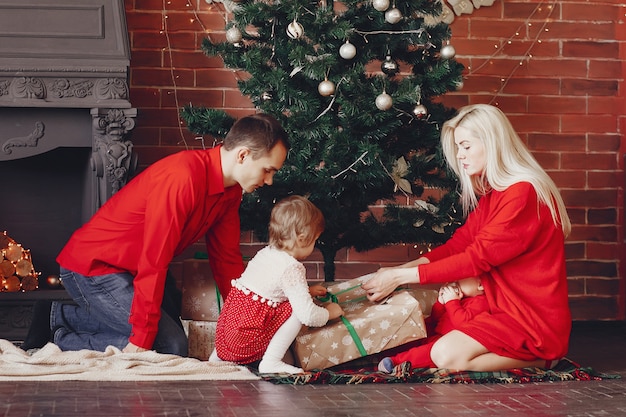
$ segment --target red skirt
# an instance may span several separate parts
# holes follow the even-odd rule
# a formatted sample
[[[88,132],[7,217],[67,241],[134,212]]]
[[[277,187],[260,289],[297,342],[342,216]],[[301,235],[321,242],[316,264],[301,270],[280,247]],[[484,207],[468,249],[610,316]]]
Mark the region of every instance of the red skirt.
[[[247,295],[239,289],[233,286],[225,302],[217,322],[215,344],[217,354],[220,359],[241,364],[248,364],[260,360],[263,356],[270,341],[276,332],[292,314],[292,307],[288,301],[272,306],[266,302],[262,302],[259,296],[251,292]]]

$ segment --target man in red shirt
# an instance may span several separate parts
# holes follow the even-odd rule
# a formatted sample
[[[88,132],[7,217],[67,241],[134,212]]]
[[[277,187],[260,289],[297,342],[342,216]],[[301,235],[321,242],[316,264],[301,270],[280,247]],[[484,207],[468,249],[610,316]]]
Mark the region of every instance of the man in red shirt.
[[[272,183],[274,174],[282,167],[290,146],[287,135],[277,120],[265,113],[242,118],[236,122],[221,144],[211,149],[182,151],[157,161],[138,175],[107,201],[88,222],[75,232],[57,257],[61,270],[60,279],[76,304],[50,303],[49,324],[42,332],[41,320],[35,316],[23,349],[39,347],[51,340],[63,350],[89,349],[103,351],[111,344],[126,352],[137,352],[152,349],[158,352],[187,356],[187,340],[178,317],[173,317],[162,310],[168,267],[173,258],[204,236],[213,274],[221,294],[226,298],[230,290],[230,281],[239,277],[244,269],[239,243],[240,233],[239,208],[242,194]],[[44,307],[44,318],[48,319],[48,308]]]

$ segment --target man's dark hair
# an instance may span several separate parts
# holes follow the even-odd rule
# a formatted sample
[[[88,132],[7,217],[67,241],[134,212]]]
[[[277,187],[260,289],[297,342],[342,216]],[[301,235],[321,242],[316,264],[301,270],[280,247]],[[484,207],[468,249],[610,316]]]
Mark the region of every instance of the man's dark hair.
[[[261,113],[244,117],[236,121],[224,139],[223,146],[225,150],[231,150],[238,146],[246,146],[251,150],[253,159],[258,158],[268,153],[280,141],[288,151],[290,148],[289,137],[277,119],[268,114]]]

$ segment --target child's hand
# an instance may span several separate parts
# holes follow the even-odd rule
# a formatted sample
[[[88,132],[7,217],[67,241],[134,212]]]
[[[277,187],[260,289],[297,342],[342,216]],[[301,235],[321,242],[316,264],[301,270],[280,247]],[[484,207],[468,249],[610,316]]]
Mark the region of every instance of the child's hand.
[[[344,314],[343,310],[339,304],[335,303],[330,303],[323,306],[328,310],[329,314],[329,320],[335,319],[338,318]]]
[[[321,285],[313,285],[309,287],[309,292],[312,297],[314,297],[323,296],[327,294],[327,288]]]
[[[459,300],[463,297],[457,285],[445,285],[440,288],[439,293],[438,301],[443,304],[445,304],[451,300]]]

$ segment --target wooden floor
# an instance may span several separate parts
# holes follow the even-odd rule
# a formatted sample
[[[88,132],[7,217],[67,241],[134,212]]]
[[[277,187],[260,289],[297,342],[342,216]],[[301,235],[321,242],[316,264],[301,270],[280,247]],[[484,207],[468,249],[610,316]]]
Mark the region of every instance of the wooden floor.
[[[264,381],[244,382],[129,382],[125,383],[97,382],[0,382],[0,416],[9,417],[57,416],[70,417],[90,417],[223,416],[242,417],[265,416],[317,416],[324,417],[353,416],[358,417],[455,416],[626,416],[626,325],[621,322],[575,323],[568,357],[574,361],[604,372],[621,375],[623,379],[599,381],[580,381],[528,384],[482,384],[460,385],[428,384],[377,384],[350,386],[304,386],[276,385]]]

